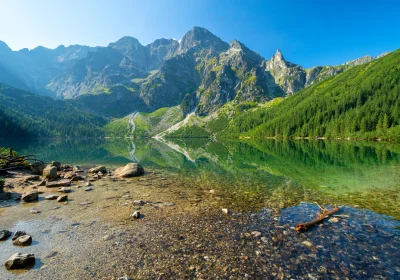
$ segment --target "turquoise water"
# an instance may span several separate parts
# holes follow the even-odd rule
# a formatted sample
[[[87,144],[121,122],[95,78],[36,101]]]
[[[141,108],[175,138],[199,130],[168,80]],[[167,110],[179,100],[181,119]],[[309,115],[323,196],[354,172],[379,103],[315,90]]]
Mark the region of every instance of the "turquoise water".
[[[47,161],[57,160],[63,163],[85,165],[104,164],[111,167],[120,166],[132,161],[141,162],[144,167],[166,170],[179,175],[182,180],[188,180],[193,183],[228,190],[236,197],[242,198],[249,203],[259,207],[282,208],[296,205],[300,202],[314,202],[344,205],[368,209],[400,219],[400,145],[370,142],[330,141],[277,141],[273,140],[255,141],[236,141],[214,142],[202,139],[194,140],[165,140],[143,139],[131,141],[120,139],[75,139],[69,140],[50,139],[46,140],[1,140],[0,146],[10,147],[22,154],[35,154],[37,158]]]

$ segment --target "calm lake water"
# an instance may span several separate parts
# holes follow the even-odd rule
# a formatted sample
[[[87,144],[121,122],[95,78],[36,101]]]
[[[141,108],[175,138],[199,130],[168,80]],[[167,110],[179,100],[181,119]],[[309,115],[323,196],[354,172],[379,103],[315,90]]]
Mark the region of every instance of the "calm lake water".
[[[139,162],[145,167],[160,169],[177,174],[183,179],[212,188],[222,188],[230,190],[236,196],[243,198],[243,203],[261,208],[284,208],[297,205],[301,202],[346,205],[357,208],[373,210],[377,213],[391,216],[400,220],[400,145],[385,143],[338,141],[277,141],[273,140],[255,141],[237,141],[215,142],[203,139],[191,140],[183,140],[179,139],[158,141],[153,139],[128,140],[118,139],[83,139],[53,140],[1,140],[0,146],[10,147],[22,154],[35,154],[38,158],[48,162],[55,160],[68,164],[87,165],[102,164],[112,167],[120,166],[132,161]]]

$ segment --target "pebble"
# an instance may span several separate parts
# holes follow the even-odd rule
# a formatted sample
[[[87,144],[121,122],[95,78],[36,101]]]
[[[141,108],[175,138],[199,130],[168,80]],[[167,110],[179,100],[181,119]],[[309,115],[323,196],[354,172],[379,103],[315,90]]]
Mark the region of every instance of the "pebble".
[[[87,181],[86,186],[91,186],[92,185],[89,181],[88,183]]]
[[[139,211],[135,211],[132,215],[133,218],[138,219],[140,218],[140,212]]]
[[[84,190],[86,191],[92,191],[94,189],[90,187],[89,187]]]
[[[221,209],[224,214],[227,215],[231,212],[226,208],[223,208]]]
[[[58,198],[60,196],[56,195],[49,195],[44,198],[47,200],[54,200]]]
[[[57,202],[64,202],[68,200],[68,195],[61,195],[63,196],[59,196],[57,199]]]
[[[31,208],[30,213],[35,214],[41,213],[41,211],[36,209],[32,209]]]
[[[251,235],[256,238],[260,237],[262,234],[262,233],[258,231],[255,231],[251,232]]]
[[[71,188],[69,187],[62,187],[58,189],[59,192],[68,193],[72,192],[71,191]]]
[[[302,244],[309,248],[312,248],[313,246],[313,244],[311,242],[307,241],[303,241]]]

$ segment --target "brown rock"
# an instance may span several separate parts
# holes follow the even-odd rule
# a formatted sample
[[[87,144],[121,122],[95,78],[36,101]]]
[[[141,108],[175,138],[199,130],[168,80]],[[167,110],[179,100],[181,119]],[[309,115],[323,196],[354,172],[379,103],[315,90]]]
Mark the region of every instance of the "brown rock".
[[[30,202],[37,201],[38,199],[38,192],[36,191],[33,191],[26,193],[22,195],[21,199],[26,202]]]
[[[13,244],[19,246],[28,246],[32,244],[32,237],[28,235],[24,235],[17,238],[18,239],[13,240]]]
[[[64,202],[68,200],[68,195],[62,195],[57,198],[57,202]]]
[[[130,163],[123,167],[119,168],[115,170],[115,174],[116,176],[126,178],[140,176],[144,174],[144,169],[140,164],[136,163]]]
[[[21,269],[29,266],[34,264],[35,263],[35,259],[34,254],[27,254],[17,253],[13,255],[5,262],[5,267],[10,270],[19,269]]]
[[[49,188],[61,187],[65,187],[70,185],[70,180],[66,179],[61,179],[61,180],[50,182],[47,183],[46,187]]]

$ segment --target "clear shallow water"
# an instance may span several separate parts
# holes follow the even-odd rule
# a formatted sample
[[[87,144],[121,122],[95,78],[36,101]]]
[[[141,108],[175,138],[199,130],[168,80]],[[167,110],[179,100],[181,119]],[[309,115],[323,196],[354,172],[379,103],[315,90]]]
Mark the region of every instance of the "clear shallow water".
[[[339,141],[277,141],[273,140],[257,141],[238,141],[212,142],[204,139],[192,140],[175,139],[161,142],[153,139],[142,139],[131,141],[120,139],[77,139],[67,140],[51,139],[49,140],[24,140],[0,141],[0,146],[11,147],[22,154],[35,154],[38,158],[48,162],[54,160],[70,164],[104,164],[111,167],[119,166],[134,161],[140,162],[145,166],[169,171],[196,184],[227,190],[235,197],[239,196],[260,207],[279,208],[294,206],[303,201],[354,206],[371,210],[400,219],[400,145],[381,143]]]

